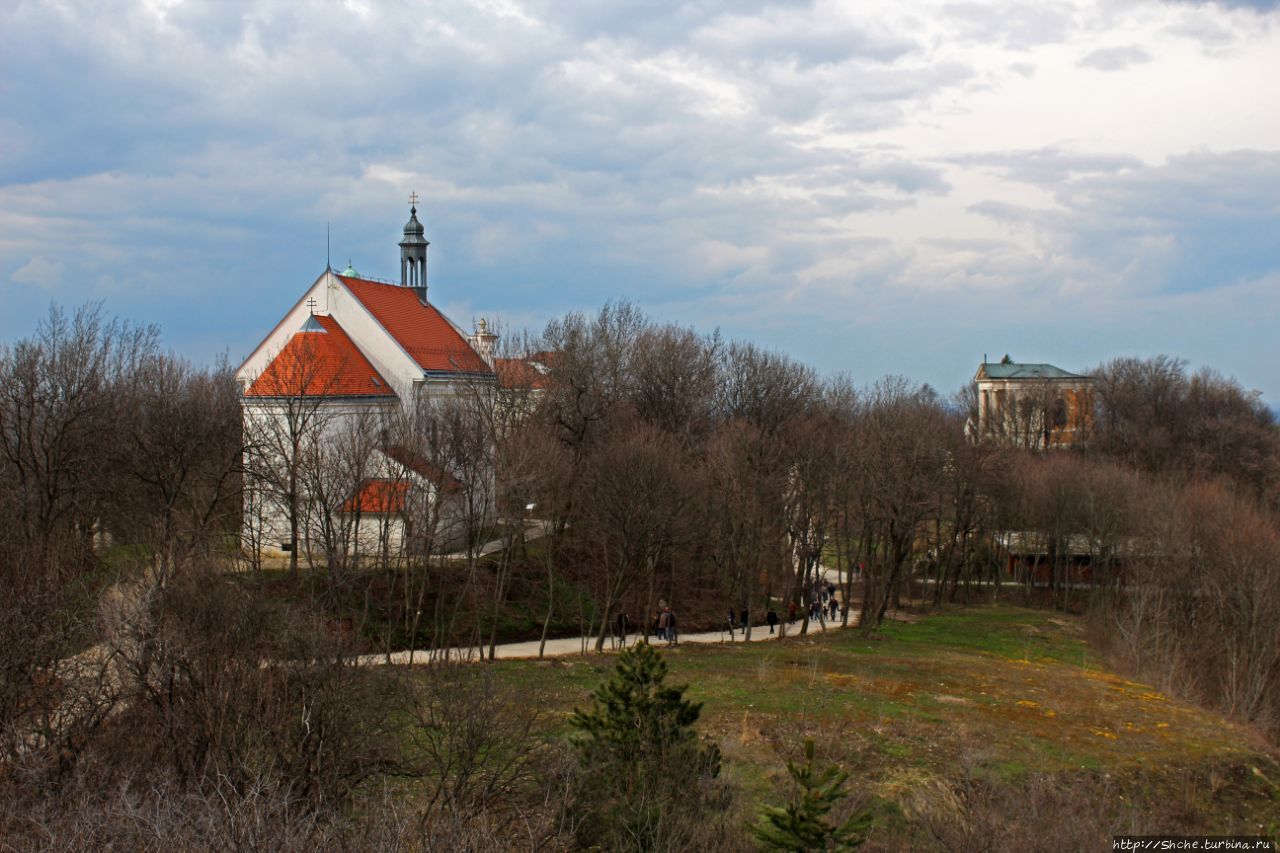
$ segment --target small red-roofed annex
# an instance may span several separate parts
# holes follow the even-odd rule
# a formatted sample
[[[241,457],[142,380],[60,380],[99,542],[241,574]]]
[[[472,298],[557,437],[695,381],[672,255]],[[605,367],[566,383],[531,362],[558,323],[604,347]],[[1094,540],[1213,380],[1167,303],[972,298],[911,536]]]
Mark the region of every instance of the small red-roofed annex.
[[[354,530],[357,548],[404,548],[412,541],[429,550],[443,550],[458,543],[459,512],[443,503],[459,501],[462,493],[492,486],[492,471],[483,483],[466,483],[428,458],[430,449],[405,446],[403,437],[389,438],[389,427],[403,411],[418,411],[501,385],[502,375],[511,376],[512,369],[494,359],[497,336],[482,317],[471,332],[464,331],[427,298],[427,241],[414,203],[400,243],[400,283],[360,275],[350,263],[341,273],[328,267],[299,297],[238,369],[247,443],[243,540],[247,554],[277,556],[305,551],[313,558],[317,548],[331,547],[335,528]],[[334,472],[353,471],[345,494],[332,495]],[[539,378],[533,363],[522,366],[522,381]],[[327,466],[330,472],[304,471],[305,466]]]

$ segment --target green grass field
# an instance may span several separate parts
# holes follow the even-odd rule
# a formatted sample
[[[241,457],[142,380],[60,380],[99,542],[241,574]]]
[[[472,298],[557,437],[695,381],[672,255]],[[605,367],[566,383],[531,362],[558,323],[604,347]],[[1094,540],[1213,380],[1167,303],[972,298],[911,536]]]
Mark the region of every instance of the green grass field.
[[[850,629],[772,643],[681,647],[666,652],[673,683],[689,685],[689,696],[704,703],[701,729],[719,742],[730,774],[752,801],[779,798],[785,781],[785,760],[798,758],[804,737],[814,738],[819,756],[849,769],[864,800],[881,804],[889,821],[907,825],[922,792],[978,781],[988,790],[1017,790],[1032,779],[1134,804],[1125,814],[1130,822],[1151,814],[1149,832],[1276,832],[1280,827],[1280,766],[1256,732],[1111,672],[1087,643],[1081,623],[1073,617],[1006,606],[993,606],[926,616],[912,622],[890,623],[870,638]],[[588,702],[590,691],[611,671],[610,659],[589,657],[545,662],[517,661],[495,664],[501,679],[516,687],[522,701],[558,716]]]

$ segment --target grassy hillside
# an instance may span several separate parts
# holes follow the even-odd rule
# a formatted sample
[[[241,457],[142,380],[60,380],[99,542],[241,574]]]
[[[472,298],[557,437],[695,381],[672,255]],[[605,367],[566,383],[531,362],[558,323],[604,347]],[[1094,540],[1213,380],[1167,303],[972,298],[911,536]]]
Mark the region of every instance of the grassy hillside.
[[[820,759],[839,763],[854,775],[855,802],[878,811],[873,847],[977,849],[998,838],[995,850],[1031,843],[1037,850],[1108,844],[1112,833],[1280,833],[1280,767],[1254,732],[1108,670],[1087,644],[1079,621],[1044,612],[995,605],[889,624],[875,638],[844,630],[776,643],[681,647],[667,652],[673,679],[704,705],[701,728],[720,742],[731,777],[741,789],[744,821],[761,799],[776,801],[786,796],[785,760],[798,758],[804,737],[814,738]],[[558,716],[587,701],[589,692],[610,672],[608,658],[546,662],[503,662],[495,666],[527,701]]]

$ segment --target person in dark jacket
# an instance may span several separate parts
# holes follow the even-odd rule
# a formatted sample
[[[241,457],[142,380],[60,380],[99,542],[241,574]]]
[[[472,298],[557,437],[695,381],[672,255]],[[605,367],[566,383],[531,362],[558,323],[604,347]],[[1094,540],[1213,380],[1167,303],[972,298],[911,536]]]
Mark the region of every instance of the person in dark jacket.
[[[774,609],[770,608],[767,613],[766,620],[769,626],[769,633],[772,634],[775,632],[775,627],[778,625],[779,619],[778,615]]]

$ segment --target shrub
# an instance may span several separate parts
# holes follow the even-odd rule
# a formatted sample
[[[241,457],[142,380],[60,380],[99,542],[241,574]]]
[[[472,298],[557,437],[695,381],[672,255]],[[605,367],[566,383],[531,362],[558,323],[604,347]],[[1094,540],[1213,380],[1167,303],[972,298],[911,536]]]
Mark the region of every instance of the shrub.
[[[805,763],[801,765],[788,761],[788,773],[799,788],[798,795],[785,806],[764,806],[752,833],[764,850],[790,851],[833,850],[839,851],[852,850],[862,845],[872,816],[870,811],[856,812],[839,825],[830,823],[827,816],[849,794],[845,789],[848,773],[831,764],[820,771],[815,768],[814,742],[807,738],[804,745]]]
[[[684,687],[665,686],[667,667],[660,654],[643,642],[621,653],[613,677],[596,689],[590,710],[575,710],[571,720],[579,760],[569,810],[579,844],[617,850],[709,849],[728,831],[722,820],[732,799],[727,788],[718,781],[721,760],[719,748],[699,738],[694,728],[702,705],[684,699]]]

